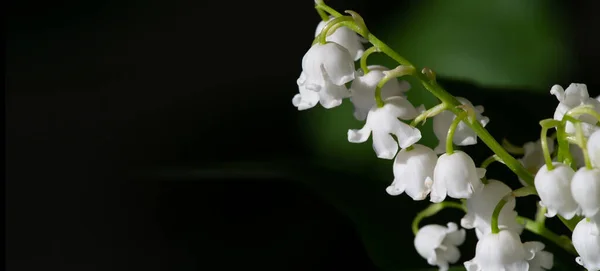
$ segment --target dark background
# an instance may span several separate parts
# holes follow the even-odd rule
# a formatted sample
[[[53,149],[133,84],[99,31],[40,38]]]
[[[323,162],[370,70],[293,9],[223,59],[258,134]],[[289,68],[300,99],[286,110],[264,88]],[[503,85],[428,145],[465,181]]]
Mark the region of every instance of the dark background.
[[[318,17],[310,1],[60,1],[39,3],[21,1],[9,4],[7,11],[6,173],[7,270],[231,270],[250,267],[264,270],[395,269],[427,265],[414,251],[409,223],[416,212],[427,204],[387,196],[384,191],[389,182],[367,180],[372,171],[320,156],[302,134],[301,115],[291,104],[303,54],[308,49]],[[441,81],[454,94],[464,95],[476,104],[483,104],[494,125],[489,127],[492,134],[522,143],[537,136],[537,120],[551,116],[556,100],[545,91],[515,88],[486,87],[442,77]],[[592,95],[600,94],[596,65],[600,60],[596,1],[575,1],[552,5],[571,20],[568,30],[575,62],[556,83],[585,82]],[[329,1],[337,10],[352,9],[361,13],[372,30],[385,28],[384,19],[399,15],[417,1]],[[483,146],[468,148],[477,162],[490,155]],[[463,252],[465,261],[472,256],[473,240]],[[461,216],[450,210],[438,223]],[[324,160],[339,166],[337,171],[314,161]],[[526,116],[521,123],[514,120],[522,114]]]

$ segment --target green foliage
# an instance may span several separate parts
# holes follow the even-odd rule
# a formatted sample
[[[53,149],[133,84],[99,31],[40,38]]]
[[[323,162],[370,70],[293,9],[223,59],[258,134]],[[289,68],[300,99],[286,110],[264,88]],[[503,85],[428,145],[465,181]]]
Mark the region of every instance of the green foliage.
[[[513,86],[545,89],[557,82],[557,75],[568,76],[570,62],[568,43],[562,27],[568,22],[551,2],[541,0],[527,1],[508,1],[502,0],[482,1],[474,0],[452,1],[437,0],[424,1],[404,12],[405,16],[391,16],[384,25],[389,26],[382,30],[378,29],[372,30],[398,52],[417,65],[430,67],[440,75],[461,79],[467,79],[486,86]]]

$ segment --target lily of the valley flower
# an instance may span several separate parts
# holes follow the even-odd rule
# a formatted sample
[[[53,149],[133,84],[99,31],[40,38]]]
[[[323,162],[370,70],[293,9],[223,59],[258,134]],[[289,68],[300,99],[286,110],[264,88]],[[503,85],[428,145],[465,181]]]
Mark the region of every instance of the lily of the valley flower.
[[[493,212],[497,203],[506,195],[513,190],[502,182],[495,180],[488,180],[481,191],[474,193],[466,202],[468,212],[461,220],[461,226],[467,229],[476,229],[476,233],[479,238],[491,231],[491,221]],[[504,205],[499,216],[498,222],[500,229],[509,229],[519,234],[523,231],[523,226],[516,222],[517,212],[513,211],[517,201],[513,198]]]
[[[358,75],[352,83],[350,90],[351,94],[350,99],[354,106],[354,115],[357,120],[365,120],[370,109],[375,105],[375,101],[374,97],[377,84],[385,77],[384,71],[390,70],[382,66],[376,65],[368,66],[369,72],[363,75],[361,70],[356,71]],[[410,88],[409,82],[403,80],[401,81],[394,79],[385,83],[381,90],[381,97],[384,99],[395,96],[402,96],[404,92],[408,91]]]
[[[445,110],[433,118],[433,129],[435,134],[439,141],[438,145],[435,149],[436,153],[443,153],[445,150],[445,146],[448,130],[456,116],[456,115],[449,111]],[[457,127],[453,139],[454,144],[461,146],[472,145],[477,144],[477,134],[465,123],[462,120]],[[462,104],[475,109],[476,114],[476,118],[482,126],[486,126],[490,119],[481,115],[484,111],[483,105],[474,107],[470,101],[461,97],[456,97]]]
[[[472,194],[478,191],[482,188],[482,183],[480,179],[485,175],[485,169],[477,168],[470,156],[461,151],[455,151],[451,154],[444,154],[439,157],[434,170],[433,186],[431,192],[431,201],[437,203],[443,201],[447,196],[459,199],[470,198]]]
[[[316,97],[313,92],[318,93],[320,103],[326,108],[331,108],[340,105],[343,98],[349,97],[349,92],[344,85],[354,79],[355,73],[354,61],[347,50],[343,47],[336,43],[329,42],[325,44],[316,44],[312,46],[304,56],[302,62],[303,71],[297,81],[299,88],[299,93],[292,99],[292,103],[300,110],[304,110],[316,106]]]
[[[353,31],[346,27],[339,27],[338,29],[326,38],[326,41],[334,42],[342,46],[348,50],[353,60],[357,60],[361,58],[364,51],[364,47],[363,44],[365,40]],[[328,22],[321,21],[318,25],[315,32],[315,37],[319,35]]]
[[[312,108],[319,102],[324,108],[328,109],[341,105],[343,97],[348,97],[349,93],[345,86],[340,86],[334,85],[328,80],[324,81],[325,91],[319,91],[319,92],[307,89],[305,84],[306,76],[303,71],[297,81],[299,88],[299,93],[294,96],[291,103],[300,110],[304,110]]]
[[[396,156],[393,167],[394,179],[392,183],[386,190],[389,195],[398,195],[404,192],[414,200],[424,200],[429,193],[431,189],[434,168],[437,160],[437,155],[429,148],[419,144],[414,144],[412,149],[402,149]]]
[[[421,228],[417,233],[414,240],[415,247],[420,256],[427,259],[428,264],[438,266],[440,271],[444,271],[448,270],[450,264],[456,263],[460,257],[460,252],[457,247],[461,245],[464,242],[466,233],[464,229],[459,230],[457,225],[451,222],[447,224],[447,228],[441,225],[427,225]]]
[[[543,271],[552,269],[554,260],[552,253],[542,250],[546,247],[542,242],[526,242],[523,244],[526,250],[529,250],[529,252],[534,254],[534,257],[530,260],[528,260],[529,266],[529,271]]]
[[[572,234],[572,239],[573,245],[579,255],[575,261],[590,271],[596,271],[600,270],[600,235],[597,231],[598,227],[593,221],[586,219],[582,219],[575,227]]]
[[[587,148],[589,156],[590,159],[594,167],[599,168],[600,168],[600,130],[597,130],[593,133],[592,133],[588,139],[587,144]]]
[[[348,131],[348,141],[352,143],[362,143],[366,141],[372,133],[373,140],[373,147],[377,157],[384,159],[393,159],[398,151],[398,146],[403,149],[409,147],[421,139],[421,132],[417,129],[399,120],[399,119],[408,120],[413,119],[418,114],[416,109],[405,97],[392,97],[385,100],[385,105],[380,108],[374,105],[369,112],[365,124],[362,129],[358,130],[352,129]],[[393,138],[391,134],[395,135],[398,141]]]
[[[553,118],[556,120],[562,120],[563,116],[570,110],[578,106],[585,105],[591,105],[596,112],[600,113],[600,102],[594,98],[590,97],[587,88],[586,84],[579,84],[573,83],[565,90],[559,85],[554,85],[551,89],[550,93],[556,96],[559,102],[559,104],[555,110]],[[596,120],[593,116],[585,114],[578,117],[578,119],[582,121],[582,127],[585,135],[588,136],[597,129]],[[576,133],[576,129],[572,122],[568,121],[565,128],[567,133],[572,134]]]
[[[483,236],[476,245],[476,253],[473,259],[464,263],[465,268],[469,271],[497,271],[501,270],[512,271],[526,271],[530,270],[530,261],[535,259],[536,253],[541,250],[538,242],[533,242],[521,243],[519,235],[512,231],[508,230],[502,230],[498,233],[489,233]]]
[[[588,169],[582,166],[574,175],[571,182],[571,192],[574,199],[580,207],[583,215],[589,218],[593,217],[600,211],[600,169],[596,168]]]
[[[564,164],[556,162],[552,162],[555,168],[549,171],[547,166],[543,166],[537,173],[534,179],[535,186],[541,200],[540,205],[545,206],[547,209],[546,217],[554,217],[557,213],[567,219],[570,219],[580,212],[580,208],[570,192],[571,188],[571,182],[575,172],[569,167]]]

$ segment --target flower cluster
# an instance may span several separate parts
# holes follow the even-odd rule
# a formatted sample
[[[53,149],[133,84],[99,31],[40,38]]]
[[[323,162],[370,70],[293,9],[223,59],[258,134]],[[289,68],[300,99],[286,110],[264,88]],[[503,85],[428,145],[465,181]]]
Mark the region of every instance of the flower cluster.
[[[475,257],[463,263],[468,271],[493,270],[547,270],[553,267],[553,254],[544,250],[544,244],[537,241],[522,242],[520,235],[525,228],[542,236],[550,231],[544,227],[544,218],[559,215],[566,220],[580,220],[573,229],[572,242],[554,241],[558,245],[579,255],[576,261],[589,270],[600,270],[600,132],[598,122],[600,115],[600,101],[589,96],[585,84],[572,84],[564,91],[558,84],[549,91],[558,98],[559,103],[552,119],[541,121],[542,131],[540,140],[526,143],[519,151],[508,151],[483,132],[489,121],[482,106],[475,106],[466,98],[452,96],[435,83],[435,73],[428,69],[418,72],[415,67],[369,33],[359,15],[350,11],[351,16],[344,16],[317,0],[316,7],[323,20],[318,24],[313,44],[302,59],[302,71],[297,81],[299,92],[292,98],[292,103],[299,111],[311,109],[319,104],[326,109],[337,107],[346,99],[354,106],[354,118],[365,123],[361,129],[348,129],[347,138],[350,143],[363,143],[372,138],[374,153],[380,159],[394,160],[392,168],[394,179],[386,189],[388,195],[396,196],[404,193],[417,202],[428,198],[433,204],[413,222],[414,244],[418,253],[430,263],[445,271],[461,257],[458,247],[465,241],[465,229],[473,229],[479,240],[475,249]],[[441,100],[441,104],[428,109],[423,106],[415,106],[405,97],[411,86],[398,77],[415,76],[431,92]],[[502,162],[514,171],[524,187],[514,190],[499,180],[485,178],[487,165],[494,161]],[[464,210],[466,214],[460,221],[461,230],[456,223],[418,227],[420,219],[434,214],[445,207],[452,207]],[[540,199],[539,216],[534,220],[520,217],[516,211],[516,197],[538,195]],[[468,154],[453,148],[477,144],[478,136],[496,153],[478,167]],[[418,143],[422,136],[418,126],[429,118],[433,119],[434,133],[440,143],[433,149]],[[375,52],[382,52],[396,60],[400,65],[390,68],[377,65],[366,65],[368,56]],[[520,159],[513,158],[508,152],[523,154]],[[556,134],[548,138],[547,133],[551,129],[556,129]],[[373,46],[365,50],[368,42]],[[461,199],[460,203],[450,199]]]

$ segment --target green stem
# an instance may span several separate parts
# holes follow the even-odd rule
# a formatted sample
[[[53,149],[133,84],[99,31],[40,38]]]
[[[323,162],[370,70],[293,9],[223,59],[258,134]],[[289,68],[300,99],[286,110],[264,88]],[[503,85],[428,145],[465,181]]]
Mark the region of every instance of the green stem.
[[[330,14],[335,17],[339,17],[343,15],[342,14],[338,12],[334,9],[326,5],[321,1],[318,2],[316,6],[317,8],[322,10]]]
[[[576,129],[575,143],[582,151],[584,158],[585,165],[587,169],[592,169],[593,167],[588,152],[586,139],[583,131],[582,124],[581,120],[577,119],[573,117],[569,114],[565,114],[563,121],[567,121],[571,122],[575,125]],[[565,139],[570,143],[569,136],[565,136]]]
[[[551,155],[548,146],[547,137],[547,133],[550,128],[554,128],[560,124],[560,122],[553,119],[548,119],[540,121],[540,125],[542,126],[540,137],[542,149],[546,166],[549,171],[553,170],[554,168],[554,164],[553,166]]]
[[[454,153],[453,144],[453,138],[458,125],[466,116],[468,112],[462,112],[461,114],[457,115],[451,124],[448,131],[446,141],[446,152],[449,156],[450,155]]]
[[[420,123],[425,121],[428,118],[434,117],[435,116],[447,109],[447,105],[443,103],[441,103],[427,110],[419,115],[412,121],[410,125],[414,127]]]
[[[438,203],[432,204],[417,214],[412,223],[412,229],[414,236],[418,233],[420,221],[425,218],[430,217],[436,214],[440,211],[446,208],[453,208],[463,210],[464,212],[468,212],[466,208],[463,204],[455,202],[449,201],[445,201]]]
[[[375,90],[375,99],[376,103],[379,108],[383,107],[385,103],[384,102],[381,93],[383,87],[389,80],[408,75],[414,74],[416,72],[412,66],[399,66],[389,71],[384,71],[385,76],[378,83]]]
[[[576,107],[568,111],[565,115],[570,116],[575,118],[581,115],[587,114],[593,116],[596,120],[597,122],[600,121],[600,114],[594,110],[594,107],[590,105],[583,105]]]
[[[567,135],[565,130],[566,124],[566,120],[563,119],[556,128],[557,132],[557,137],[558,149],[557,160],[567,165],[568,166],[572,166],[573,158],[570,152],[570,143],[568,142]]]
[[[545,227],[543,223],[539,223],[530,219],[523,217],[517,217],[517,222],[525,226],[525,230],[526,229],[531,232],[541,236],[547,239],[565,250],[573,255],[577,255],[578,254],[573,246],[571,241],[568,237],[564,236],[560,236]]]
[[[498,156],[494,154],[483,161],[480,167],[481,168],[487,169],[487,168],[491,163],[495,162],[499,162],[503,163],[503,162]],[[488,182],[487,178],[485,175],[481,180],[483,184],[487,184]]]
[[[535,189],[530,186],[526,186],[528,187],[523,187],[515,190],[511,192],[506,195],[499,201],[494,210],[492,214],[491,223],[491,232],[495,234],[499,233],[500,231],[498,224],[499,216],[502,209],[506,203],[510,200],[515,197],[522,197],[536,194]]]
[[[584,134],[581,122],[577,122],[575,123],[576,127],[577,142],[582,151],[584,158],[586,168],[590,170],[594,168],[593,167],[590,159]]]
[[[352,17],[348,16],[342,16],[333,19],[327,23],[321,31],[319,35],[319,41],[321,44],[325,44],[327,36],[331,35],[338,28],[342,26],[343,26],[342,22],[349,22],[354,20]]]
[[[503,139],[502,142],[502,146],[510,153],[517,155],[523,155],[525,152],[523,147],[515,145],[506,139]]]
[[[491,163],[495,162],[499,162],[503,163],[503,162],[498,155],[494,154],[482,162],[481,167],[482,168],[486,169]]]
[[[535,222],[540,224],[544,225],[546,218],[545,213],[546,215],[547,209],[547,208],[543,206],[542,207],[538,201],[537,205],[537,209],[535,217]]]
[[[327,22],[329,20],[329,16],[327,14],[324,10],[320,9],[318,5],[316,5],[315,8],[317,12],[321,18],[321,19],[323,22]]]
[[[373,46],[364,51],[364,52],[360,60],[361,69],[362,69],[364,74],[366,75],[369,71],[367,64],[367,59],[371,54],[376,52],[380,52],[380,51],[377,47]]]

